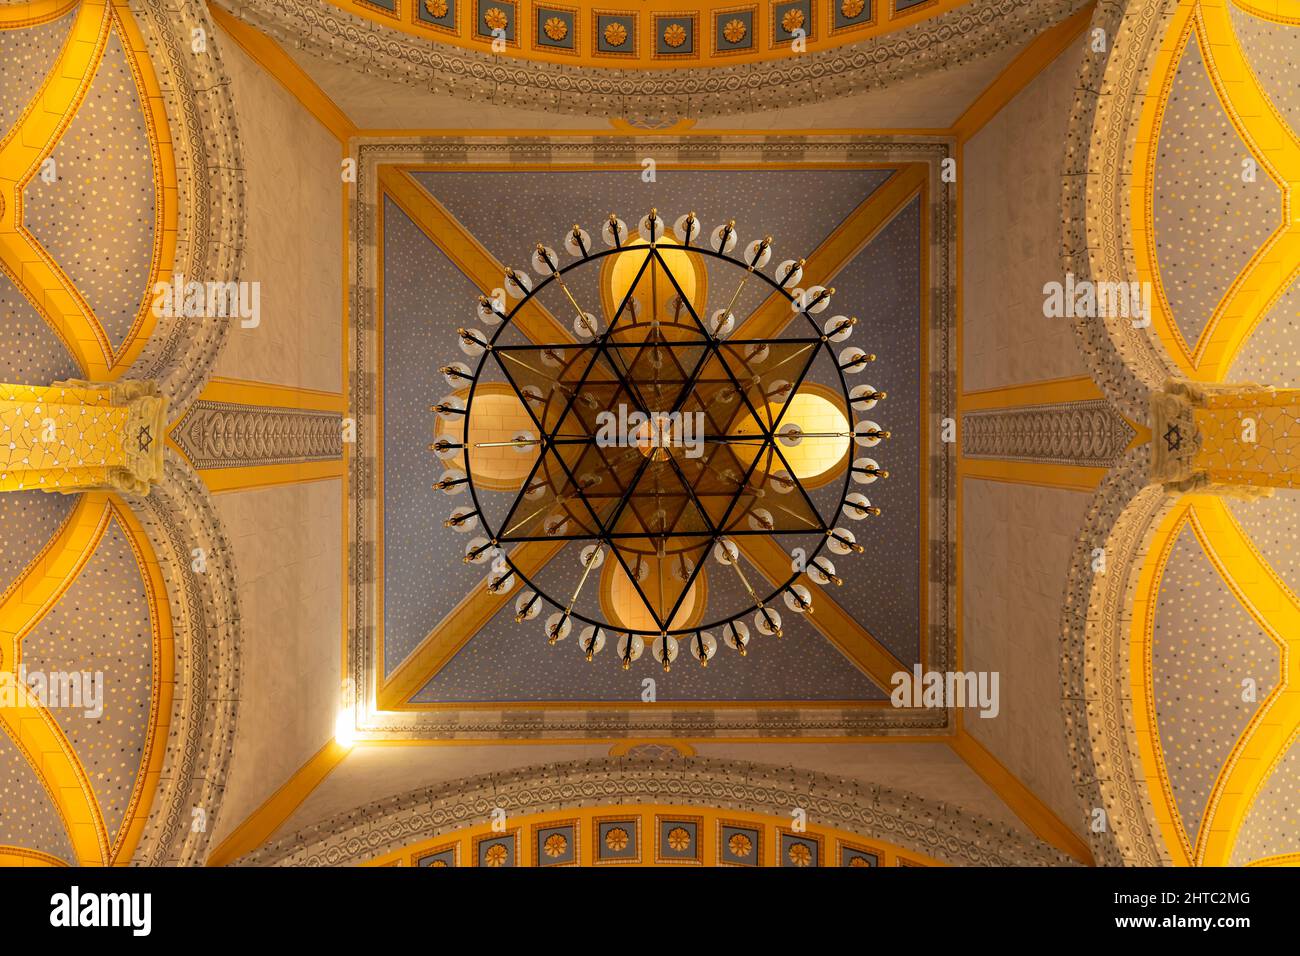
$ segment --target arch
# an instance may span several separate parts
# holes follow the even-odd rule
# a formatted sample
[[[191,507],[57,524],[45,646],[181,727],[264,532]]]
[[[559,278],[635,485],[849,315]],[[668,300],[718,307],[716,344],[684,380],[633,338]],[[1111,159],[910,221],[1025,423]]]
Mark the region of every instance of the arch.
[[[809,821],[832,821],[836,830],[900,848],[905,853],[952,865],[1072,865],[1075,861],[1035,839],[954,806],[933,802],[910,793],[813,772],[746,762],[699,758],[642,759],[614,757],[542,766],[451,781],[354,808],[272,842],[241,860],[240,865],[354,865],[395,853],[422,841],[431,841],[487,820],[494,807],[504,810],[509,818],[614,804],[652,805],[737,811],[791,820],[791,809],[804,808]]]
[[[1300,171],[1300,148],[1253,74],[1236,36],[1225,3],[1202,4],[1197,0],[1138,0],[1122,5],[1098,4],[1089,33],[1103,40],[1106,52],[1085,56],[1067,134],[1062,207],[1062,253],[1066,269],[1080,282],[1153,289],[1150,323],[1144,328],[1125,316],[1075,317],[1072,327],[1093,376],[1108,397],[1131,421],[1149,423],[1149,394],[1170,378],[1187,377],[1208,382],[1222,382],[1243,342],[1296,278],[1295,253],[1300,247],[1300,226],[1284,219],[1254,253],[1213,310],[1196,342],[1184,342],[1166,299],[1156,259],[1151,203],[1163,110],[1184,49],[1189,45],[1204,51],[1209,78],[1245,149],[1281,190],[1284,204],[1291,203]]]
[[[483,382],[475,385],[474,401],[469,403],[471,428],[480,440],[496,442],[508,441],[524,432],[532,432],[535,428],[534,421],[513,388],[505,382]],[[478,448],[470,447],[468,456],[474,481],[487,490],[505,492],[518,492],[532,473],[537,454],[520,453],[516,448]],[[436,417],[435,438],[460,443],[464,437],[463,418],[448,415]],[[452,457],[448,463],[465,472],[466,455],[464,451]],[[463,388],[451,393],[464,402],[469,402],[470,388]]]
[[[675,298],[677,292],[665,273],[651,261],[651,277],[636,281],[642,264],[647,258],[650,244],[638,234],[623,245],[627,252],[607,257],[600,265],[599,282],[602,309],[607,320],[612,320],[624,298],[631,292],[648,320],[651,312],[651,296],[648,291],[652,287],[660,303],[666,304]],[[705,307],[708,300],[709,273],[702,256],[686,250],[671,229],[667,229],[657,243],[667,267],[681,287],[690,306],[703,321],[708,317]],[[689,328],[693,324],[688,315],[681,315],[678,321]],[[620,321],[630,321],[625,314]],[[633,322],[645,320],[630,318]]]
[[[1138,277],[1129,240],[1132,233],[1129,171],[1133,169],[1136,133],[1142,119],[1145,87],[1178,4],[1177,0],[1135,0],[1127,4],[1098,4],[1089,28],[1090,36],[1102,30],[1107,54],[1085,56],[1067,130],[1062,203],[1062,254],[1065,268],[1081,282],[1135,282]],[[1137,329],[1127,317],[1103,319],[1074,318],[1073,331],[1094,379],[1114,405],[1129,419],[1146,425],[1150,417],[1148,394],[1175,374],[1175,367],[1150,329]]]
[[[367,69],[425,91],[543,111],[630,118],[652,129],[666,117],[724,115],[831,99],[881,88],[890,83],[943,70],[991,54],[1022,37],[1036,34],[1084,5],[1083,0],[975,0],[948,13],[881,36],[803,55],[726,67],[637,70],[500,59],[487,52],[460,49],[407,33],[314,0],[252,0],[242,4],[221,3],[237,18],[261,30],[286,47],[300,47],[332,61],[364,63]]]
[[[782,411],[777,402],[770,402],[768,407],[772,416],[781,415],[781,429],[792,424],[800,425],[805,432],[846,432],[849,427],[845,393],[820,383],[805,379],[787,402],[788,407]],[[846,438],[807,438],[797,446],[781,448],[783,457],[806,490],[815,490],[843,478],[845,468],[854,456],[855,444]],[[741,413],[731,428],[758,431],[752,413]],[[752,463],[753,457],[742,446],[735,451],[744,464]],[[762,474],[764,462],[760,462],[755,471]],[[837,449],[842,449],[838,455],[832,453]]]
[[[203,865],[219,811],[234,738],[239,692],[240,633],[237,584],[228,539],[200,479],[178,454],[168,450],[162,481],[152,487],[147,496],[123,495],[138,523],[138,530],[153,551],[171,617],[174,648],[172,697],[165,747],[159,747],[149,767],[146,788],[155,788],[147,819],[135,821],[139,837],[129,862],[138,865]]]
[[[504,831],[494,830],[492,822],[484,821],[414,843],[366,861],[365,866],[492,866],[503,860],[484,861],[481,845],[502,842],[515,850],[512,866],[688,865],[719,866],[943,866],[929,855],[900,849],[895,844],[843,830],[830,821],[803,820],[789,814],[781,816],[726,807],[680,802],[669,805],[646,803],[603,804],[509,817]],[[674,850],[664,837],[676,830],[683,842]],[[608,838],[612,828],[617,839]]]
[[[216,31],[206,5],[198,0],[131,0],[130,10],[135,20],[132,42],[151,61],[154,71],[167,80],[149,94],[159,99],[166,121],[175,168],[176,235],[172,267],[176,275],[204,282],[233,283],[241,278],[244,241],[243,159],[232,99],[218,49],[210,42]],[[181,315],[157,317],[152,333],[123,378],[157,380],[172,409],[185,409],[206,385],[229,328],[229,322]],[[205,55],[195,55],[190,49],[198,30],[209,42]]]
[[[1133,598],[1158,525],[1175,501],[1158,485],[1148,483],[1145,450],[1137,448],[1124,457],[1096,491],[1079,534],[1068,573],[1063,609],[1060,660],[1066,735],[1080,809],[1093,822],[1088,838],[1098,866],[1169,865],[1173,862],[1164,843],[1147,788],[1129,688]],[[1104,574],[1093,571],[1098,549],[1105,557]]]
[[[645,635],[653,633],[657,627],[650,612],[634,590],[629,574],[620,561],[615,559],[605,561],[601,571],[598,594],[602,616],[610,623]],[[669,623],[670,628],[690,629],[698,626],[703,618],[708,605],[709,582],[708,569],[702,567],[686,592],[681,605]],[[646,582],[641,586],[647,594],[654,593],[658,572],[656,566],[647,561],[646,568]],[[622,610],[625,605],[630,609]]]

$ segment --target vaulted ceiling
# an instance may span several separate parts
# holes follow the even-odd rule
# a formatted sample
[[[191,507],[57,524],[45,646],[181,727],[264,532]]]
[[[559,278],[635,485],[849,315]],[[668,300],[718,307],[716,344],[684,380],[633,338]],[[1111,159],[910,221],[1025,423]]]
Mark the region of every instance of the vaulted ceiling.
[[[751,6],[654,0],[628,8],[527,0],[29,1],[0,9],[0,571],[0,771],[0,862],[12,864],[235,863],[434,865],[1295,864],[1299,696],[1296,507],[1300,234],[1293,206],[1300,182],[1299,11],[1293,2],[769,0]],[[481,296],[579,224],[594,234],[612,211],[634,225],[653,206],[670,222],[693,210],[707,228],[734,219],[743,243],[771,235],[775,259],[805,258],[805,281],[835,287],[835,310],[860,317],[851,342],[879,356],[864,381],[889,394],[874,413],[893,436],[873,453],[892,474],[870,488],[881,515],[852,525],[864,554],[834,558],[845,584],[815,588],[810,614],[784,614],[784,635],[663,670],[648,654],[624,671],[609,648],[588,663],[573,639],[549,646],[540,619],[515,623],[518,586],[490,593],[486,565],[466,563],[430,444],[451,431],[430,407],[452,391],[441,374]],[[1000,675],[997,712],[890,701],[895,675],[914,669]],[[1133,283],[1149,296],[1150,315],[1051,316],[1043,307],[1049,283]],[[158,309],[156,284],[192,281],[258,292],[257,316]],[[535,584],[567,596],[582,578],[577,542],[521,542],[510,556]],[[753,537],[738,561],[747,579],[779,587],[792,571],[788,540]],[[740,579],[710,557],[697,586],[712,607],[744,603]],[[735,279],[716,261],[692,264],[704,314],[725,305]],[[552,288],[513,333],[550,331],[567,307]],[[780,326],[752,288],[735,300],[741,329]],[[574,606],[594,616],[615,600],[607,573]],[[572,275],[578,298],[599,302],[610,271]],[[834,512],[846,463],[809,498]],[[839,388],[833,364],[809,369],[808,387]],[[790,807],[815,807],[807,830],[790,830]],[[75,707],[49,692],[48,679],[83,692]],[[482,812],[489,804],[508,810],[504,834]],[[513,501],[517,466],[498,492]]]

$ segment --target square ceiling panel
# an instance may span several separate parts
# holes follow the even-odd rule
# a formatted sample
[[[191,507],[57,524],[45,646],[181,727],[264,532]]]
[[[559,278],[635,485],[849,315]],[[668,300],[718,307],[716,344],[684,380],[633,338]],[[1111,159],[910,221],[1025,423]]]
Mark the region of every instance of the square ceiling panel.
[[[949,209],[936,177],[946,146],[858,140],[813,145],[766,141],[655,143],[652,177],[639,156],[645,145],[604,141],[558,156],[548,143],[373,144],[362,148],[355,217],[359,329],[352,358],[354,387],[365,394],[352,473],[353,632],[351,666],[371,713],[368,729],[432,736],[626,736],[672,729],[695,736],[783,733],[788,736],[931,733],[948,725],[946,711],[892,707],[890,678],[919,664],[942,668],[951,650],[950,454],[936,439],[950,380]],[[429,408],[453,393],[438,368],[462,358],[456,329],[475,325],[477,298],[501,285],[505,266],[527,273],[536,242],[559,249],[576,222],[594,236],[613,211],[632,227],[653,207],[670,224],[690,210],[707,230],[734,219],[742,244],[771,235],[773,261],[806,258],[804,283],[834,287],[834,311],[859,318],[850,343],[879,356],[866,374],[847,381],[889,393],[874,413],[893,436],[872,453],[892,475],[870,488],[881,515],[862,522],[837,518],[849,461],[865,452],[836,449],[821,480],[807,479],[804,502],[826,525],[850,525],[865,553],[834,558],[844,585],[815,588],[812,614],[783,613],[783,637],[755,635],[743,657],[723,646],[704,668],[684,652],[666,673],[648,652],[625,669],[612,646],[588,662],[575,636],[550,645],[541,618],[515,623],[520,583],[494,595],[488,565],[462,561],[470,536],[443,524],[460,501],[432,488],[448,468],[429,448],[449,427]],[[548,466],[547,456],[513,447],[474,467],[479,511],[498,531],[523,526],[510,558],[529,584],[593,620],[622,620],[632,550],[613,547],[620,560],[585,578],[578,543],[536,521],[520,491]],[[506,432],[517,389],[540,374],[536,339],[558,340],[573,313],[565,299],[587,302],[602,323],[617,320],[620,298],[657,295],[653,280],[620,277],[618,256],[609,267],[573,271],[565,288],[541,290],[499,341],[519,351],[484,363],[473,401],[495,400]],[[823,532],[745,537],[735,570],[710,559],[705,535],[682,567],[694,572],[672,620],[686,622],[687,604],[698,604],[705,623],[746,605],[750,588],[767,596],[789,579],[792,548],[817,546]],[[692,289],[675,288],[705,317],[729,304],[737,319],[736,342],[768,336],[789,323],[760,282],[739,281],[745,269],[704,256],[682,256]],[[843,405],[836,347],[820,350],[814,337],[798,367],[798,392]],[[613,489],[589,516],[620,531],[646,522],[616,466],[602,458]],[[703,527],[726,515],[702,498],[718,455],[678,475]],[[641,360],[629,345],[581,363],[588,381],[598,360],[620,366]],[[672,349],[685,389],[692,357],[707,350],[687,342]],[[591,465],[551,449],[557,473]],[[622,393],[611,370],[605,401],[613,406],[634,391]],[[715,362],[720,377],[729,374],[723,349]]]

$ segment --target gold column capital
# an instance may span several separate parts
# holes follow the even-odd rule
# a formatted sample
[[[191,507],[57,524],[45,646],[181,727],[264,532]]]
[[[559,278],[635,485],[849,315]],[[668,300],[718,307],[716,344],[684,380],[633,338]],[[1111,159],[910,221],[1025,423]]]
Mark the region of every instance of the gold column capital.
[[[1171,493],[1212,492],[1237,497],[1266,497],[1274,487],[1294,487],[1300,458],[1300,389],[1283,389],[1251,383],[1209,383],[1170,378],[1162,389],[1151,394],[1153,434],[1150,478]]]
[[[166,401],[153,381],[120,381],[111,384],[71,379],[46,386],[0,384],[0,428],[7,440],[0,443],[0,491],[37,489],[67,493],[100,489],[144,496],[162,476],[166,423]]]

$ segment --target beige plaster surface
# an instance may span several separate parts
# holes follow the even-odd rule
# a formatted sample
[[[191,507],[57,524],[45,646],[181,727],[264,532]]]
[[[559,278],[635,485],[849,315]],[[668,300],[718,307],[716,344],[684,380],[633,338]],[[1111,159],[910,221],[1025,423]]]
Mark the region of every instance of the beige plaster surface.
[[[1087,828],[1083,810],[1077,806],[1065,740],[1059,664],[1061,613],[1067,571],[1077,531],[1081,527],[1091,497],[1083,492],[966,478],[963,486],[962,569],[962,670],[999,672],[1000,710],[996,717],[981,718],[975,710],[965,713],[964,728],[1068,825],[1082,836]]]
[[[342,390],[343,306],[341,144],[278,82],[253,61],[219,28],[215,40],[230,78],[243,150],[246,218],[243,281],[260,283],[260,325],[247,329],[235,320],[214,372],[219,376],[331,391]]]
[[[332,480],[215,495],[212,500],[223,522],[234,553],[242,623],[241,693],[234,751],[224,793],[214,846],[253,812],[332,738],[341,699],[342,483]]]

